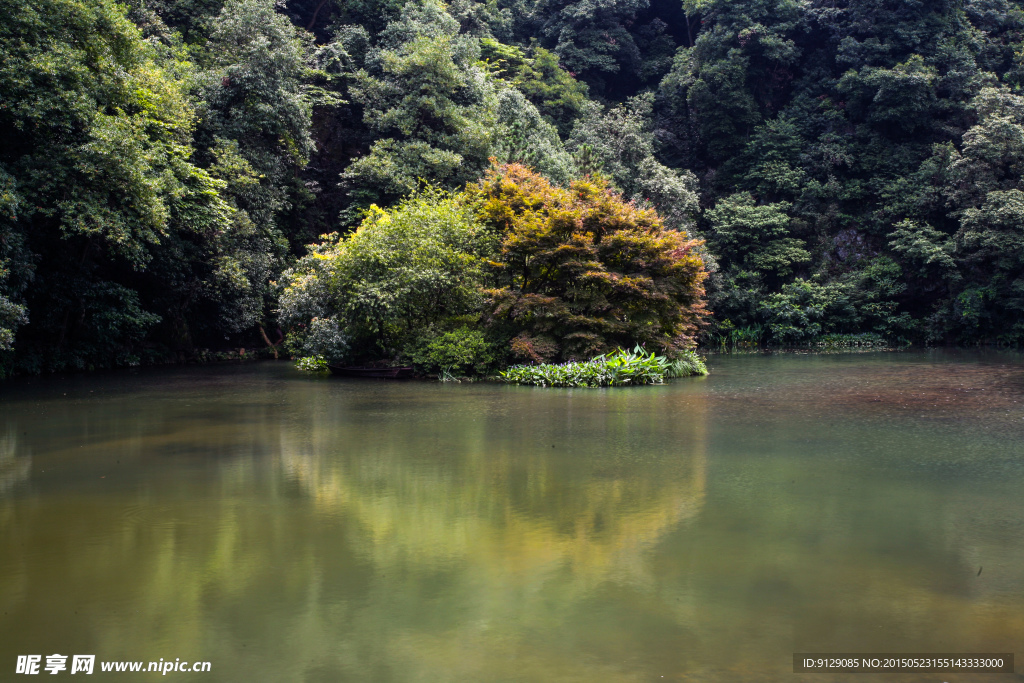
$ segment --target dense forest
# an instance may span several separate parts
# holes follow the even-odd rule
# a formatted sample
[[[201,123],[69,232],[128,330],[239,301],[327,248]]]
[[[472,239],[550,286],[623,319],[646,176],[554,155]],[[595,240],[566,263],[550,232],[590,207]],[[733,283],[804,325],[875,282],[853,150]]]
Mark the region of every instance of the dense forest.
[[[187,360],[229,347],[361,361],[386,359],[480,370],[513,362],[566,360],[638,342],[671,354],[699,343],[803,344],[832,337],[923,344],[1020,343],[1024,331],[1024,5],[1004,0],[451,0],[133,0],[0,0],[0,375]]]

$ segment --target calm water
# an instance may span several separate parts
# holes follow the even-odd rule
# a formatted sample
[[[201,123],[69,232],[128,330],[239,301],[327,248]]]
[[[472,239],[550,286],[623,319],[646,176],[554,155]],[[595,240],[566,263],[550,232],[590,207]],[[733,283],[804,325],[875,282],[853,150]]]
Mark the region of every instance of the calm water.
[[[837,356],[711,357],[711,377],[623,390],[548,390],[490,385],[366,382],[301,377],[284,363],[14,381],[0,386],[0,680],[27,680],[13,674],[17,654],[96,654],[98,660],[207,660],[210,674],[169,673],[167,681],[567,681],[867,681],[863,676],[792,675],[792,652],[1013,652],[1024,659],[1024,357],[991,353],[924,352]],[[1022,674],[887,676],[886,681],[1022,681]],[[157,674],[101,674],[88,680],[156,680]]]

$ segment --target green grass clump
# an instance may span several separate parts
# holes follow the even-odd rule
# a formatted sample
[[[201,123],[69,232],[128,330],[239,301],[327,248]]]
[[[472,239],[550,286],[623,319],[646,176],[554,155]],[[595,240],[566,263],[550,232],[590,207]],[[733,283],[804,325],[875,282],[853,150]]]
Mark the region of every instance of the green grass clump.
[[[676,378],[694,376],[703,376],[708,374],[708,370],[704,361],[695,351],[684,351],[681,356],[673,360],[667,362],[667,366],[665,374],[665,378]]]
[[[329,370],[326,359],[322,356],[307,356],[296,359],[296,366],[300,371],[315,374],[323,374],[329,372]]]
[[[673,361],[653,353],[647,354],[638,346],[631,352],[621,349],[610,354],[599,356],[588,361],[511,367],[498,374],[505,382],[520,384],[555,387],[593,387],[660,384],[667,378],[708,374],[703,360],[692,351],[688,351]]]

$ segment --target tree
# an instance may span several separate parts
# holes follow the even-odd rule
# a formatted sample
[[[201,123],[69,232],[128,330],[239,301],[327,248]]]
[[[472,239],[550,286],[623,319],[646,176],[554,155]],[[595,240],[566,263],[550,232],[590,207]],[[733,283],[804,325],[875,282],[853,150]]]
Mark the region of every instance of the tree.
[[[587,100],[587,86],[574,78],[560,65],[556,54],[536,45],[525,50],[513,45],[506,45],[487,37],[481,41],[481,55],[492,67],[494,75],[509,83],[535,105],[542,116],[550,123],[554,124],[562,136],[570,133],[574,120],[583,114]]]
[[[556,54],[570,75],[587,83],[592,92],[602,97],[618,99],[635,93],[642,87],[657,81],[670,65],[675,44],[671,25],[680,18],[670,3],[652,3],[648,0],[545,0],[535,4],[527,15],[532,37],[542,39],[546,47]]]
[[[290,328],[289,343],[294,351],[305,355],[339,355],[337,349],[345,347],[345,355],[354,360],[391,359],[406,357],[423,338],[459,327],[479,309],[483,258],[492,248],[493,241],[475,219],[469,207],[440,191],[428,189],[387,210],[373,206],[358,229],[348,237],[326,236],[325,241],[310,248],[310,254],[283,275],[284,287],[281,296],[280,320]]]
[[[695,178],[692,173],[669,168],[660,163],[655,156],[657,144],[649,121],[654,96],[648,94],[629,99],[625,104],[607,110],[595,103],[589,103],[585,114],[575,125],[567,146],[581,162],[585,156],[593,156],[592,163],[616,185],[628,200],[656,209],[670,228],[682,230],[692,230],[698,203]]]
[[[909,198],[899,206],[904,216],[891,233],[890,247],[910,266],[906,276],[919,300],[928,305],[931,339],[963,341],[982,338],[1016,341],[1024,337],[1024,327],[1018,322],[1024,307],[1024,256],[1020,226],[1024,216],[1024,184],[1020,181],[1024,166],[1024,99],[1001,88],[983,88],[970,104],[978,121],[964,133],[959,144],[938,144],[909,183]]]
[[[495,144],[493,156],[501,162],[517,162],[530,166],[549,179],[559,184],[566,184],[577,175],[576,163],[564,146],[554,125],[543,119],[535,106],[514,88],[502,88],[497,95],[497,121],[501,134]]]
[[[789,236],[790,219],[787,213],[791,206],[786,203],[758,205],[749,193],[739,193],[722,199],[707,215],[712,230],[711,234],[716,253],[721,254],[723,267],[732,266],[761,273],[767,276],[785,279],[794,273],[796,267],[810,261],[810,256],[801,240]]]
[[[18,324],[16,366],[29,370],[110,366],[193,351],[195,343],[250,329],[264,319],[268,286],[289,246],[278,227],[279,217],[295,196],[294,182],[309,150],[309,107],[305,100],[307,44],[269,1],[230,0],[217,16],[215,6],[195,7],[211,37],[205,48],[189,47],[203,65],[199,71],[185,58],[186,50],[149,6],[135,2],[132,14],[146,21],[153,40],[146,41],[119,6],[106,2],[63,2],[40,0],[4,8],[4,65],[0,73],[0,89],[11,106],[2,110],[4,147],[0,157],[4,194],[0,327],[12,334]],[[166,4],[154,3],[156,10],[174,16]]]
[[[172,346],[189,353],[198,339],[208,340],[215,334],[245,332],[264,321],[268,310],[269,280],[280,271],[290,238],[301,243],[290,231],[286,215],[310,196],[297,177],[312,150],[310,135],[310,46],[308,36],[292,27],[286,17],[276,12],[274,3],[260,0],[197,3],[189,9],[160,2],[150,3],[159,16],[188,33],[192,53],[202,68],[190,77],[193,101],[197,110],[197,125],[193,133],[194,157],[218,183],[209,189],[226,204],[222,212],[230,227],[201,234],[172,232],[147,270],[150,282],[171,282],[171,287],[156,288],[155,302],[165,313],[162,333]],[[167,40],[173,47],[178,39],[176,34]]]
[[[14,178],[5,172],[0,165],[0,379],[7,374],[7,364],[2,361],[9,359],[16,333],[19,326],[28,322],[25,306],[16,302],[20,298],[30,276],[30,257],[24,253],[23,239],[16,226],[20,198],[18,194]],[[12,260],[27,271],[23,275],[21,284],[11,282],[11,273],[10,268]]]
[[[226,227],[230,210],[218,197],[219,182],[190,162],[193,113],[183,85],[188,66],[143,41],[120,7],[108,2],[35,1],[2,4],[0,90],[5,105],[0,111],[0,159],[5,197],[3,213],[5,296],[16,294],[4,307],[7,331],[28,316],[33,322],[17,331],[18,366],[29,369],[94,366],[139,362],[140,341],[162,317],[148,298],[147,270],[178,235],[199,240]]]
[[[268,222],[259,213],[273,214],[286,199],[280,196],[284,178],[305,164],[313,147],[310,135],[310,107],[305,80],[310,74],[311,48],[309,36],[294,28],[284,16],[275,12],[273,0],[228,0],[213,23],[213,31],[203,53],[208,66],[202,74],[202,128],[197,132],[210,149],[215,147],[217,137],[234,141],[242,154],[261,176],[261,196],[250,198],[248,212],[259,222]]]
[[[495,87],[479,64],[479,41],[459,33],[459,25],[437,0],[420,0],[406,4],[399,18],[382,31],[378,45],[368,52],[364,68],[357,73],[350,94],[363,108],[365,125],[378,136],[367,154],[350,165],[342,176],[357,206],[393,202],[417,189],[420,178],[451,188],[477,177],[484,169],[496,138]]]
[[[522,166],[514,164],[491,168],[483,179],[467,187],[466,196],[477,208],[479,219],[502,238],[493,276],[496,284],[487,290],[486,323],[512,340],[510,350],[513,357],[534,362],[556,359],[584,358],[622,346],[645,344],[668,355],[693,345],[695,334],[706,313],[703,298],[704,264],[695,251],[699,244],[681,232],[666,230],[656,212],[627,203],[601,179],[576,180],[566,190],[551,185],[546,179]]]
[[[124,0],[0,0],[0,372],[97,367],[187,356],[204,345],[251,346],[277,306],[274,279],[316,235],[357,227],[371,205],[391,206],[430,182],[454,193],[483,176],[491,162],[528,166],[556,187],[535,193],[549,199],[575,182],[618,191],[638,215],[653,208],[665,228],[708,239],[694,251],[710,274],[705,283],[720,332],[738,324],[763,330],[777,341],[862,332],[937,341],[1024,340],[1024,258],[1018,226],[1024,218],[1024,7],[1016,0],[827,0],[413,0]],[[485,359],[504,333],[526,334],[544,355],[575,354],[587,346],[541,349],[546,332],[511,317],[494,317],[483,338],[477,320],[431,322],[417,339],[387,338],[375,352],[448,359],[471,348]],[[367,330],[353,334],[337,317],[309,318],[302,344],[352,355],[379,343]],[[552,228],[546,239],[582,246]],[[508,279],[488,283],[489,289],[515,288]],[[548,214],[530,209],[541,225]]]

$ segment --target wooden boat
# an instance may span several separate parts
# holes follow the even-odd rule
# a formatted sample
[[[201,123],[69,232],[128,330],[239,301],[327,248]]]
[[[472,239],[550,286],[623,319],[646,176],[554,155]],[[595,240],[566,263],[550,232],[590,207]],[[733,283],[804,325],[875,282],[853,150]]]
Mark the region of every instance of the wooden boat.
[[[414,369],[410,367],[344,367],[333,365],[327,365],[332,375],[349,377],[400,379],[411,378],[414,374]]]

